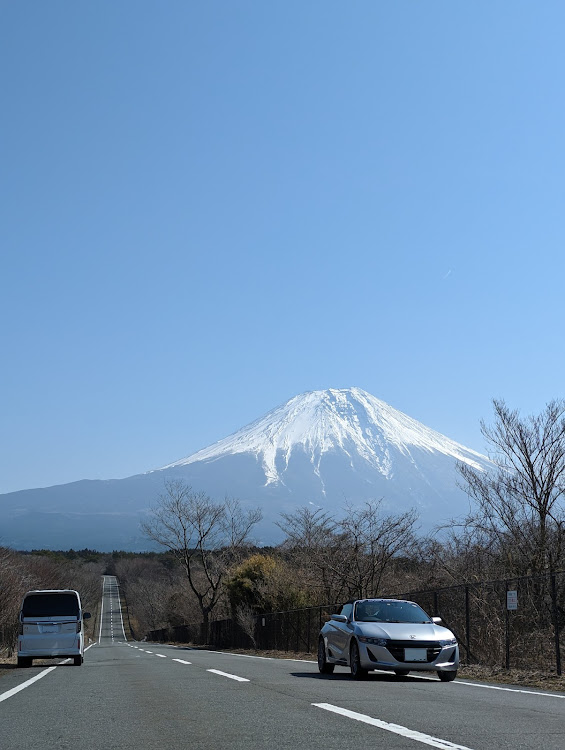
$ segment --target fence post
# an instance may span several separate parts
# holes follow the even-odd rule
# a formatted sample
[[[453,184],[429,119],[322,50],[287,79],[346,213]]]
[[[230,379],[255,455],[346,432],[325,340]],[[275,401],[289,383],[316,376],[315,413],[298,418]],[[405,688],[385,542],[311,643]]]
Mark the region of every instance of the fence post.
[[[471,660],[470,657],[470,605],[469,590],[469,586],[465,586],[465,619],[466,637],[466,641],[467,663],[469,664]]]
[[[311,653],[311,610],[310,608],[306,611],[308,612],[307,625],[307,653]]]
[[[506,579],[505,584],[505,596],[504,600],[505,614],[505,663],[506,669],[510,669],[510,627],[509,612],[507,604],[507,593],[509,590],[508,586],[508,582]]]
[[[554,632],[555,645],[556,667],[557,675],[562,676],[561,660],[559,634],[559,622],[558,618],[557,595],[556,582],[555,573],[551,573],[551,589],[552,609]]]

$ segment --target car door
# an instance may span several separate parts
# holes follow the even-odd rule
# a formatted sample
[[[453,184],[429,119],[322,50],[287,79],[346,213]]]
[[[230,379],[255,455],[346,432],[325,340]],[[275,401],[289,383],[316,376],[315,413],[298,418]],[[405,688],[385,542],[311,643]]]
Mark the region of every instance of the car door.
[[[346,622],[341,622],[334,620],[329,620],[330,630],[328,634],[328,646],[332,654],[333,658],[347,661],[348,657],[349,642],[352,629],[351,620],[353,605],[349,603],[343,606],[339,614],[348,618]]]

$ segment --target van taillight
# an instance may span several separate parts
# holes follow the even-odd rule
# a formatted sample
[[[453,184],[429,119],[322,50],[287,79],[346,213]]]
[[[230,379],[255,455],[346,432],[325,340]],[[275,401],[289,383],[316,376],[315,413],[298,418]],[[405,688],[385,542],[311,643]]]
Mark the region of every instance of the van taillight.
[[[77,633],[80,633],[81,629],[81,620],[77,621],[76,630]]]
[[[23,635],[24,631],[24,627],[22,622],[20,622],[18,631],[19,635]]]

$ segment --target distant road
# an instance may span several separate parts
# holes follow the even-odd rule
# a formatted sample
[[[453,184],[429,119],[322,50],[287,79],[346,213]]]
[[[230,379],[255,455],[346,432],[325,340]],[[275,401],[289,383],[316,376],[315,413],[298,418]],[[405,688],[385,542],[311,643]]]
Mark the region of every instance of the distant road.
[[[0,750],[64,750],[68,749],[141,750],[281,750],[344,750],[349,747],[385,750],[415,750],[427,747],[479,750],[560,749],[565,748],[565,694],[488,686],[461,681],[442,683],[433,678],[415,677],[398,678],[392,674],[372,673],[366,682],[355,683],[344,669],[337,668],[334,676],[319,676],[315,662],[270,659],[125,641],[116,578],[104,577],[103,610],[97,641],[86,653],[83,667],[65,665],[14,670],[0,680]]]

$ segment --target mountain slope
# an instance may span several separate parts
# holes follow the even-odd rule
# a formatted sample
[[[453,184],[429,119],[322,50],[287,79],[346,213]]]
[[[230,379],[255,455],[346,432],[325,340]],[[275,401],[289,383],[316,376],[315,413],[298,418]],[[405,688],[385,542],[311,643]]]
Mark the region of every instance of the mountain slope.
[[[257,531],[261,542],[274,543],[281,537],[275,524],[281,514],[309,503],[337,513],[347,504],[382,498],[387,510],[403,510],[414,506],[420,511],[423,530],[447,518],[463,513],[469,505],[466,496],[457,486],[456,462],[462,461],[480,469],[488,467],[488,459],[429,428],[358,388],[308,392],[292,399],[232,435],[192,455],[145,474],[121,480],[81,482],[43,489],[21,491],[0,497],[0,542],[24,549],[34,547],[95,547],[99,549],[146,549],[148,545],[139,532],[139,522],[162,490],[165,478],[181,478],[215,498],[239,497],[245,505],[262,507],[264,519]]]

